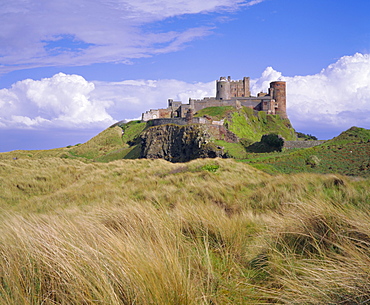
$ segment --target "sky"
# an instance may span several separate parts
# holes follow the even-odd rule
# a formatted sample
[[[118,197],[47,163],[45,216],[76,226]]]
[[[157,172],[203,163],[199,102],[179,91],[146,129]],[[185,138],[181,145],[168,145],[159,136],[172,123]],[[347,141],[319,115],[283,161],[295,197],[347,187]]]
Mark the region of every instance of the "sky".
[[[313,135],[321,139],[331,139],[352,126],[370,129],[370,23],[369,19],[370,1],[366,0],[186,0],[11,0],[0,0],[1,7],[0,16],[0,152],[22,149],[50,149],[85,142],[117,121],[141,118],[141,113],[150,109],[165,108],[169,98],[187,103],[188,99],[215,95],[215,80],[222,76],[229,76],[236,80],[248,75],[251,79],[252,94],[267,90],[271,81],[282,80],[287,82],[287,112],[293,127],[298,131]]]

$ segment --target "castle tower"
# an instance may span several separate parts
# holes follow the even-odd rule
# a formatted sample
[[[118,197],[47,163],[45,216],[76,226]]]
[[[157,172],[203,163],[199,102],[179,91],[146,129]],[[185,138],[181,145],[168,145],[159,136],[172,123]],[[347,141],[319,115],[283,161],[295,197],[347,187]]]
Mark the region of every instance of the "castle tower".
[[[244,93],[243,97],[249,97],[251,96],[250,89],[250,78],[248,77],[244,77],[243,80],[243,85]]]
[[[190,109],[194,109],[193,110],[195,109],[195,104],[193,99],[189,98],[189,101]]]
[[[219,100],[229,100],[230,98],[230,76],[228,80],[224,77],[220,77],[220,80],[217,81],[216,86],[217,91],[216,95],[216,99]]]
[[[283,118],[287,118],[286,107],[286,82],[284,81],[276,81],[270,83],[270,88],[273,90],[269,91],[273,93],[273,99],[274,99],[277,105],[276,112],[276,114],[278,114]]]

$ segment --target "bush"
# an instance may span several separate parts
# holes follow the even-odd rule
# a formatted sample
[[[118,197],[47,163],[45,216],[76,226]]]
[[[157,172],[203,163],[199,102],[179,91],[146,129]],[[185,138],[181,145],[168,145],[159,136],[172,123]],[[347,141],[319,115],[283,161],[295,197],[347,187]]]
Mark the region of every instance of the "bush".
[[[309,140],[318,140],[318,138],[317,137],[310,134],[305,134],[300,132],[296,132],[296,134],[298,138],[298,139],[302,139],[306,141]]]
[[[276,134],[272,133],[271,134],[263,135],[261,139],[261,143],[263,143],[273,148],[278,151],[281,151],[284,145],[284,139],[280,136]]]
[[[220,166],[216,164],[207,164],[203,166],[202,165],[201,169],[204,170],[211,172],[216,172],[219,168]]]

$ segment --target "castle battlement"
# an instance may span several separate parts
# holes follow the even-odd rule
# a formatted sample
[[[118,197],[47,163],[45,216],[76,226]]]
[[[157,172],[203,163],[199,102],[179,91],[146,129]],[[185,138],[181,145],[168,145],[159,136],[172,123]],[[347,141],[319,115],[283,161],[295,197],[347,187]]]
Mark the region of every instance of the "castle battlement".
[[[257,111],[264,111],[268,114],[276,115],[277,114],[283,118],[287,118],[286,109],[286,82],[282,81],[277,81],[271,82],[267,93],[260,92],[257,97],[251,96],[250,89],[250,77],[245,77],[241,80],[231,80],[230,76],[226,77],[220,77],[220,79],[216,81],[216,97],[206,97],[202,99],[193,99],[189,98],[189,104],[184,104],[180,101],[174,101],[171,99],[168,100],[168,107],[166,108],[147,111],[142,114],[142,120],[146,121],[154,119],[167,118],[186,118],[187,113],[195,113],[202,109],[210,107],[231,106],[236,108],[243,106],[251,108]]]

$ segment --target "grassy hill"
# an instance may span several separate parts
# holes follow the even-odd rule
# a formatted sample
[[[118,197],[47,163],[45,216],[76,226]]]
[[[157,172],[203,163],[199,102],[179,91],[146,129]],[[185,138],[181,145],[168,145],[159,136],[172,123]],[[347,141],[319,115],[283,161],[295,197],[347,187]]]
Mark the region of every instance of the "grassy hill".
[[[272,133],[276,133],[288,140],[296,140],[297,138],[295,132],[289,120],[280,118],[278,115],[269,115],[262,111],[257,112],[250,108],[244,107],[238,110],[230,106],[226,106],[222,107],[209,107],[201,110],[195,114],[195,117],[209,116],[215,120],[219,120],[224,119],[226,127],[240,138],[246,139],[253,143],[259,141],[264,134]]]
[[[121,126],[116,125],[108,128],[97,135],[85,143],[75,145],[71,145],[67,147],[50,150],[43,150],[23,151],[21,150],[4,153],[0,153],[0,160],[5,160],[15,158],[38,159],[42,158],[57,157],[68,159],[77,159],[86,162],[108,162],[121,159],[130,159],[137,158],[138,154],[135,150],[136,146],[133,140],[137,138],[146,126],[146,123],[142,123],[139,121],[133,121]]]
[[[141,149],[139,137],[144,130],[150,127],[146,122],[136,121],[132,121],[127,123],[121,123],[114,125],[98,134],[86,143],[69,146],[65,148],[45,151],[16,151],[0,154],[0,159],[15,158],[32,158],[59,157],[69,159],[78,159],[85,162],[108,162],[123,159],[135,159],[139,158]],[[195,116],[206,116],[211,117],[216,120],[224,119],[226,127],[242,139],[241,143],[228,143],[224,141],[214,141],[217,145],[224,146],[230,157],[242,159],[247,157],[245,147],[245,143],[250,144],[260,140],[263,134],[274,132],[279,134],[288,140],[292,140],[296,138],[294,130],[287,119],[282,119],[278,116],[267,115],[263,112],[254,113],[251,109],[244,107],[237,111],[234,107],[209,107],[198,112]]]
[[[251,109],[244,107],[238,110],[232,107],[211,107],[200,110],[195,116],[206,116],[216,120],[224,120],[224,125],[239,137],[240,143],[231,143],[221,140],[213,140],[216,145],[223,147],[229,157],[248,163],[257,168],[271,174],[308,172],[313,173],[337,173],[355,176],[370,177],[370,130],[354,127],[344,132],[339,136],[320,145],[311,148],[287,150],[281,152],[257,153],[263,145],[258,142],[264,134],[274,133],[283,136],[285,140],[296,140],[296,134],[289,121],[278,116],[267,115],[263,112],[256,113]],[[55,157],[66,159],[75,159],[85,162],[109,162],[124,159],[136,159],[140,157],[141,147],[140,135],[150,127],[148,123],[139,121],[133,121],[126,123],[119,123],[105,130],[85,143],[52,150],[28,151],[16,151],[0,154],[0,160],[7,160],[16,158],[23,159],[35,159]]]
[[[296,173],[301,172],[324,173],[339,173],[347,175],[357,176],[370,177],[370,130],[356,127],[352,127],[338,136],[318,146],[310,148],[287,152],[283,154],[265,155],[264,158],[258,157],[254,159],[247,160],[256,167],[271,173]]]
[[[90,163],[68,158],[50,157],[37,159],[0,160],[0,304],[242,304],[366,304],[370,297],[370,218],[369,214],[370,194],[370,180],[334,175],[323,175],[307,173],[271,176],[248,165],[229,159],[200,159],[187,163],[175,164],[161,160],[121,160],[108,163]],[[115,141],[100,144],[115,147]],[[79,146],[69,148],[83,154]]]
[[[278,115],[267,115],[264,111],[256,112],[252,109],[244,107],[236,111],[234,107],[227,106],[223,107],[209,107],[201,110],[194,116],[198,117],[207,116],[217,120],[224,119],[224,123],[225,127],[237,135],[241,139],[240,143],[230,143],[220,140],[214,141],[220,146],[224,147],[229,156],[236,159],[245,159],[249,157],[246,147],[256,142],[260,141],[262,136],[266,134],[274,133],[278,134],[288,141],[297,139],[296,134],[289,120],[280,118]]]

